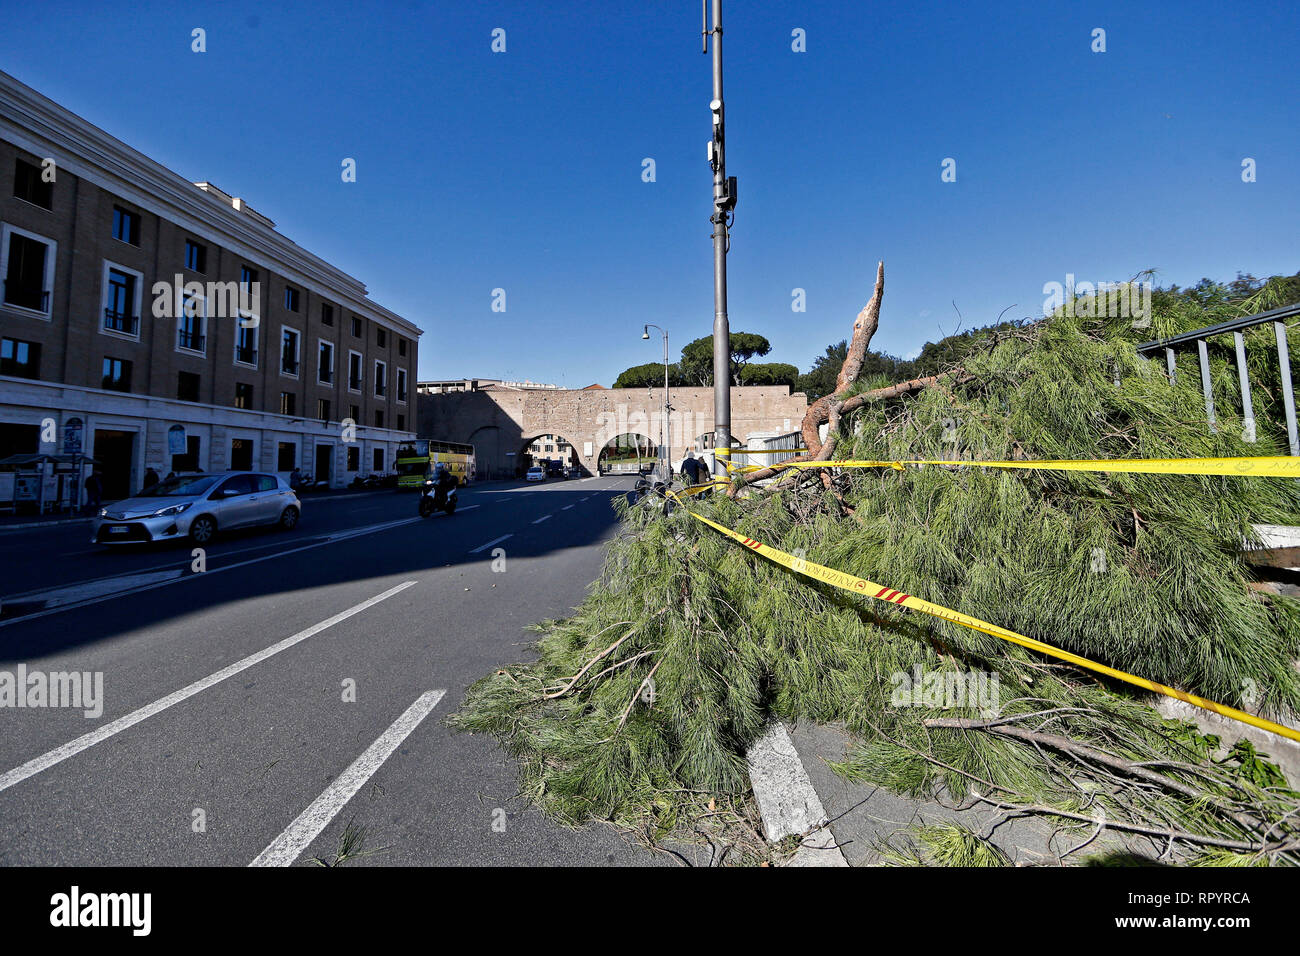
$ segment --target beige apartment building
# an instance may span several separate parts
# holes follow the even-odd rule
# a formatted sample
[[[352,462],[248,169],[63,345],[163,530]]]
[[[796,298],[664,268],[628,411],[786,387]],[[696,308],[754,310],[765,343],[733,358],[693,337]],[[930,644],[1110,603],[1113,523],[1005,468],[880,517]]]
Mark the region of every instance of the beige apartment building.
[[[418,326],[368,299],[364,284],[280,235],[271,220],[210,183],[193,183],[169,170],[0,71],[0,458],[34,452],[93,455],[104,474],[106,500],[138,490],[147,467],[158,472],[260,470],[289,474],[295,467],[342,487],[357,475],[390,472],[398,444],[414,436]]]

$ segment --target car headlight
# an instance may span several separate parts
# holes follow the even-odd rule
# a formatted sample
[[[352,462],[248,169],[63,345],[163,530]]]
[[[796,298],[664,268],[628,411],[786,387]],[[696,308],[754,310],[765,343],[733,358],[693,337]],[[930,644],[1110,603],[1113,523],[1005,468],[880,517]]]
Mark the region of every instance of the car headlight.
[[[187,502],[186,503],[165,507],[153,513],[152,517],[158,517],[171,516],[179,514],[191,507],[191,503]]]
[[[107,518],[107,508],[101,508],[98,513],[99,518]]]

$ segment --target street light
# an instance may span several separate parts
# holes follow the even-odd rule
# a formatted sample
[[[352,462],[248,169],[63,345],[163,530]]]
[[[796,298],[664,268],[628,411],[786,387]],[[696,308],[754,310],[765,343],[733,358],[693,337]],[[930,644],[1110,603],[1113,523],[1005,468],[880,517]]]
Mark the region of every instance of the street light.
[[[664,450],[665,464],[665,481],[671,481],[672,475],[669,418],[671,407],[669,403],[669,385],[668,372],[669,350],[669,337],[667,331],[658,325],[646,324],[643,329],[642,339],[647,341],[650,337],[648,329],[653,327],[661,331],[663,337],[664,355],[664,415],[662,425],[662,446]]]

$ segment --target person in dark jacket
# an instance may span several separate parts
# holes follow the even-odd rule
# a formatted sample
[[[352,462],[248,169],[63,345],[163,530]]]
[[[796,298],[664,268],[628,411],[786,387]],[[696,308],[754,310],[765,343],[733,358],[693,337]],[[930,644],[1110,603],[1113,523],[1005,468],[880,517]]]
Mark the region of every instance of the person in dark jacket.
[[[102,475],[97,468],[85,479],[84,486],[87,496],[87,501],[86,505],[87,513],[93,515],[100,509],[102,502],[103,486]]]
[[[159,477],[157,473],[152,467],[148,467],[144,476],[143,481],[142,490],[147,490],[159,483]]]
[[[692,455],[688,453],[682,464],[682,472],[691,486],[699,484],[701,462]]]

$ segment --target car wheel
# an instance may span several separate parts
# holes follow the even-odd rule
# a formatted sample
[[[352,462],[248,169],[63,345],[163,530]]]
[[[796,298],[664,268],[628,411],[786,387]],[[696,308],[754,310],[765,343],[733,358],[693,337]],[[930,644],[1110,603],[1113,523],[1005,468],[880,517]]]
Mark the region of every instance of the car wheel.
[[[189,537],[194,544],[204,545],[210,542],[216,533],[216,524],[213,518],[206,515],[201,515],[192,521],[189,530]]]
[[[292,530],[298,522],[299,516],[299,512],[297,508],[290,506],[284,509],[280,516],[278,524],[281,530],[288,531]]]

